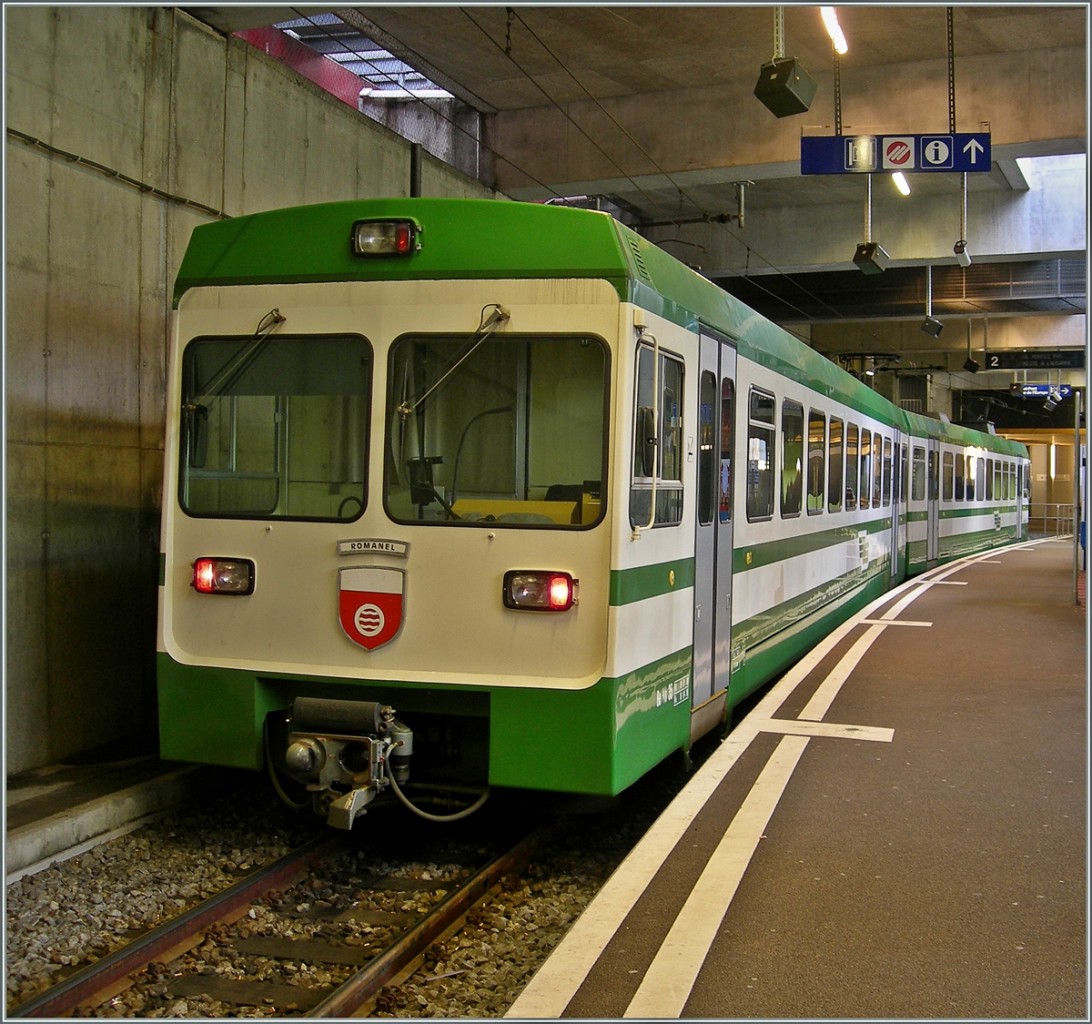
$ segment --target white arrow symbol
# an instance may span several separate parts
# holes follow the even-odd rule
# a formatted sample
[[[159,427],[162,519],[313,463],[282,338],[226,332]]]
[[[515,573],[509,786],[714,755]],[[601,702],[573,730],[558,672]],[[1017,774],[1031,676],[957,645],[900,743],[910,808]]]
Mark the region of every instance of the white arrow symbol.
[[[963,153],[970,153],[970,162],[973,166],[976,163],[978,154],[984,152],[985,147],[976,139],[972,138],[963,148]]]

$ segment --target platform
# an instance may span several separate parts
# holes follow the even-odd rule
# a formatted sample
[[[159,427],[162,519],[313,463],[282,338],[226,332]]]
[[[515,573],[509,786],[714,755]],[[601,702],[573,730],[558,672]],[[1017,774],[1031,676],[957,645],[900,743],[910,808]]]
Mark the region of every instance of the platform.
[[[151,755],[117,760],[106,757],[56,765],[7,778],[5,788],[5,878],[8,882],[131,830],[190,795],[199,786],[208,784],[208,771],[198,766],[163,761]]]
[[[1087,770],[1086,616],[1074,594],[1072,541],[1053,540],[1011,548],[940,567],[894,590],[847,623],[780,680],[719,747],[610,879],[507,1014],[516,1018],[1088,1018],[1086,938]]]

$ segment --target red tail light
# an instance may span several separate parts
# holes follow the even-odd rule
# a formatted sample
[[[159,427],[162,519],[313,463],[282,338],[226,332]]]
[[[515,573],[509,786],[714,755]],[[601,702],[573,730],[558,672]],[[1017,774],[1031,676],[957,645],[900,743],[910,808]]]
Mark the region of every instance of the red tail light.
[[[202,557],[196,560],[193,565],[193,586],[199,593],[244,595],[252,593],[254,588],[254,563],[245,559]]]
[[[506,607],[520,610],[565,611],[577,603],[578,581],[566,572],[529,570],[511,570],[504,575],[503,602]]]

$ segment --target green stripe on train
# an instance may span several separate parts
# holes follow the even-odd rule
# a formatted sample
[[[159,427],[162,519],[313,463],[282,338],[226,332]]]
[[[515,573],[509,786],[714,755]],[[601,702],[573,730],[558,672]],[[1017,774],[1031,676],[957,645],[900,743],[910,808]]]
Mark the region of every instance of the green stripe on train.
[[[800,534],[765,543],[737,549],[733,552],[733,571],[739,573],[778,563],[787,559],[810,554],[838,545],[858,542],[861,534],[884,534],[891,529],[890,518],[882,518],[863,523]],[[611,606],[621,606],[694,586],[694,563],[692,557],[622,570],[611,570],[610,599]]]
[[[215,667],[181,665],[163,652],[158,655],[160,736],[160,756],[168,760],[190,761],[256,770],[263,768],[262,733],[265,715],[286,707],[291,696],[336,694],[339,699],[375,699],[378,694],[399,708],[399,696],[427,694],[431,702],[466,702],[470,694],[489,703],[489,781],[492,785],[615,796],[675,750],[684,749],[689,743],[689,689],[693,650],[689,647],[637,668],[621,678],[605,678],[581,690],[432,683],[424,684],[390,680],[353,680],[295,675],[272,675]],[[412,712],[404,712],[408,724],[413,725]]]

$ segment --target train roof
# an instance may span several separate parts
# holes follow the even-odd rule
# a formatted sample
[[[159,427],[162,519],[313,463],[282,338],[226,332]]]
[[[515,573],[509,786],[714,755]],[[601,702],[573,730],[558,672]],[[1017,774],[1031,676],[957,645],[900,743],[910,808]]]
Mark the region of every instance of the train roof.
[[[175,283],[175,306],[187,290],[206,285],[235,285],[326,281],[494,278],[592,278],[608,280],[620,298],[690,329],[702,323],[734,340],[743,355],[892,425],[907,426],[909,416],[844,370],[605,212],[500,200],[436,198],[393,198],[344,201],[266,211],[202,225],[194,229]],[[420,248],[408,259],[396,256],[362,259],[351,254],[351,226],[360,219],[409,218],[419,225]],[[984,444],[992,450],[1025,453],[1022,445],[918,415],[913,421],[919,432],[961,444]]]

